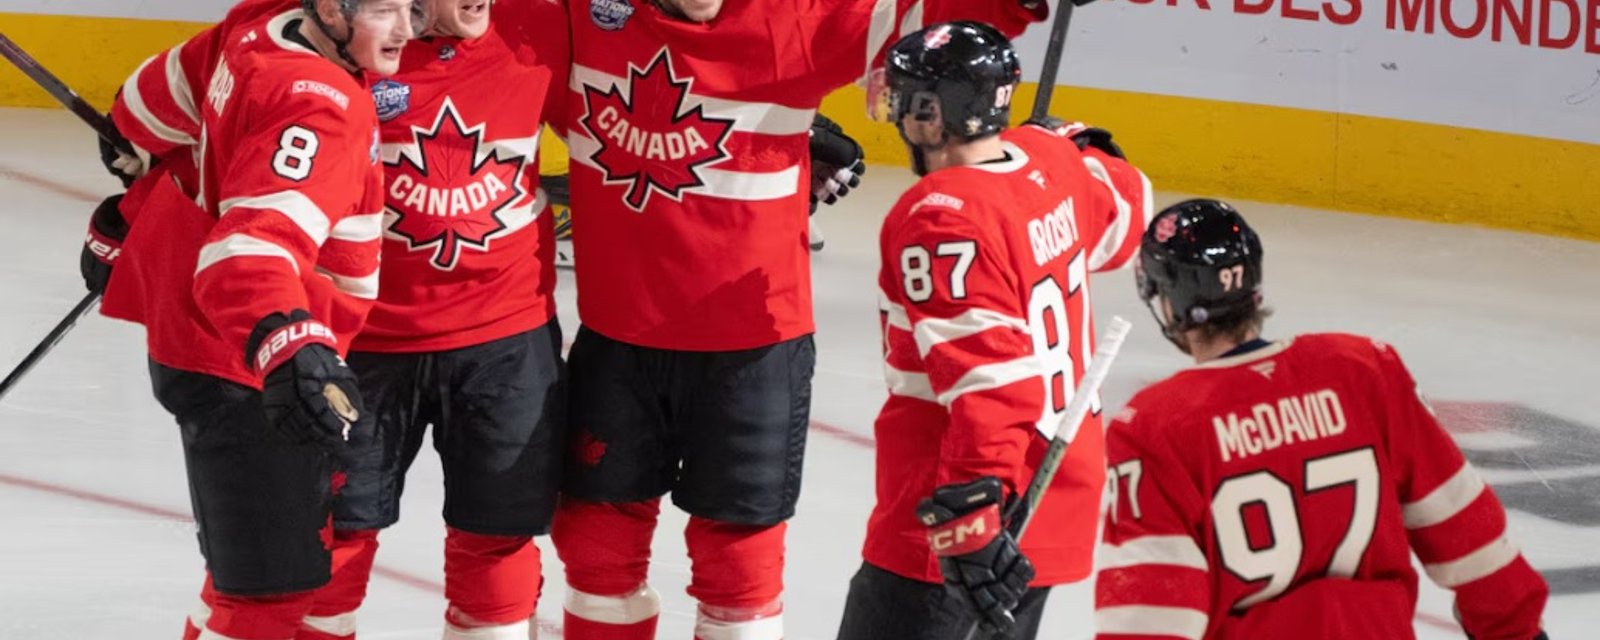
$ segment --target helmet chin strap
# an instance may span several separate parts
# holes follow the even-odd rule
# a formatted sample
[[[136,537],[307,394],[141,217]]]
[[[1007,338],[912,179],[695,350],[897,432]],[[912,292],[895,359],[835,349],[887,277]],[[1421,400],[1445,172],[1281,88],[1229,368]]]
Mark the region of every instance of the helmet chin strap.
[[[345,14],[346,22],[346,35],[342,37],[336,36],[328,24],[324,22],[314,4],[305,11],[311,21],[325,37],[335,45],[335,52],[341,60],[357,71],[361,71],[362,67],[349,52],[348,47],[353,35],[353,13],[346,13],[341,7],[341,13]]]

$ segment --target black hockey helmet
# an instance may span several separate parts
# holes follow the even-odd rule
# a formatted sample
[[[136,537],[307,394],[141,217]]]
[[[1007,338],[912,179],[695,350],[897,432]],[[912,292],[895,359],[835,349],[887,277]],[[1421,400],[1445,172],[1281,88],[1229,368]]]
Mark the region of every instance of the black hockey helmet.
[[[1143,236],[1136,278],[1140,296],[1151,310],[1167,337],[1175,342],[1181,331],[1208,323],[1223,323],[1255,313],[1260,303],[1263,251],[1259,237],[1232,206],[1214,199],[1192,199],[1169,206],[1158,213]],[[1169,304],[1170,316],[1163,310]]]
[[[889,49],[885,64],[888,104],[887,117],[897,125],[906,115],[929,115],[929,100],[936,99],[942,112],[944,129],[948,134],[964,138],[976,138],[998,133],[1008,126],[1012,93],[1021,78],[1020,60],[1008,39],[990,25],[970,21],[959,21],[934,25],[907,35]]]

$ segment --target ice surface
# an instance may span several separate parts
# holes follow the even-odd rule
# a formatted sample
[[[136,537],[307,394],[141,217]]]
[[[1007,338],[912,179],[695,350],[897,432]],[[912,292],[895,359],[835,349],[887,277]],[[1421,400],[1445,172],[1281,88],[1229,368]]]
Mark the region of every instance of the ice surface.
[[[1600,405],[1593,401],[1600,364],[1600,245],[1515,233],[1238,202],[1266,240],[1266,297],[1275,310],[1268,337],[1326,329],[1369,334],[1396,344],[1473,459],[1512,509],[1512,534],[1557,590],[1546,616],[1553,639],[1593,638],[1600,619]],[[202,566],[193,535],[177,428],[150,396],[140,328],[96,316],[84,321],[0,406],[0,639],[172,639],[196,601]],[[861,190],[818,214],[829,244],[815,260],[818,361],[807,476],[798,516],[791,523],[786,599],[788,637],[794,640],[832,639],[872,499],[871,421],[882,398],[875,289],[877,227],[888,205],[911,180],[906,171],[874,166]],[[118,189],[101,168],[88,130],[62,111],[0,110],[0,368],[10,370],[83,294],[75,266],[87,216],[97,199]],[[438,464],[425,448],[410,478],[402,523],[386,532],[360,629],[367,640],[437,638],[441,622],[442,492]],[[1108,407],[1120,406],[1139,386],[1178,370],[1186,361],[1162,340],[1133,294],[1131,273],[1097,275],[1091,284],[1098,314],[1126,316],[1137,325],[1105,388]],[[652,581],[663,595],[662,639],[689,638],[692,616],[681,514],[669,508],[658,533]],[[1090,587],[1076,584],[1052,594],[1041,638],[1064,639],[1091,637]],[[1425,585],[1417,627],[1421,638],[1460,638],[1450,621],[1448,593]],[[562,573],[545,543],[544,638],[559,637]],[[570,336],[576,323],[570,277],[560,283],[561,319]]]

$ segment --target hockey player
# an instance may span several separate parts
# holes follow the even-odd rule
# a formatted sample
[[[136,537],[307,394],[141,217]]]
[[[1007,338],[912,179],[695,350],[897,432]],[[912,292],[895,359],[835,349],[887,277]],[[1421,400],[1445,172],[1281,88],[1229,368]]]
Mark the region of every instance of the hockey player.
[[[691,516],[685,535],[693,572],[688,592],[699,604],[694,636],[703,640],[780,638],[784,523],[793,514],[800,484],[814,358],[807,224],[815,111],[826,94],[862,76],[902,24],[963,10],[1016,30],[1045,13],[1010,0],[960,1],[860,0],[591,0],[570,10],[574,62],[569,105],[570,177],[580,326],[569,356],[571,413],[569,477],[551,536],[567,573],[566,638],[622,640],[654,637],[659,607],[646,578],[660,497],[666,494]]]
[[[1008,529],[1007,508],[1028,486],[1094,347],[1088,273],[1117,269],[1130,262],[1148,216],[1150,182],[1125,160],[1107,131],[1051,121],[1007,129],[1011,98],[1022,71],[1007,38],[986,25],[957,21],[912,33],[891,47],[886,64],[888,115],[897,126],[921,179],[894,204],[882,227],[880,279],[888,398],[877,419],[877,502],[868,524],[863,565],[852,580],[839,635],[840,640],[965,638],[974,623],[982,625],[981,638],[1034,638],[1049,587],[1088,577],[1104,476],[1099,417],[1090,414],[1072,442],[1020,548]]]
[[[314,615],[352,621],[365,593],[381,529],[397,522],[405,476],[431,424],[444,475],[446,639],[528,637],[541,582],[541,557],[532,537],[548,533],[559,487],[564,397],[561,330],[555,318],[552,216],[538,176],[538,143],[549,101],[558,106],[565,100],[569,56],[562,5],[538,0],[426,0],[432,3],[433,29],[406,47],[399,73],[373,85],[382,134],[381,153],[387,179],[381,279],[377,301],[348,358],[376,429],[353,437],[346,449],[348,478],[335,503],[336,552],[351,557],[320,598]]]
[[[1309,334],[1271,343],[1262,338],[1262,244],[1240,214],[1225,203],[1200,198],[1163,209],[1142,241],[1138,287],[1166,337],[1198,364],[1138,393],[1111,423],[1107,443],[1113,492],[1099,561],[1096,622],[1099,639],[1412,638],[1418,585],[1410,554],[1415,551],[1430,579],[1454,591],[1459,620],[1470,638],[1504,640],[1543,638],[1540,620],[1549,589],[1507,536],[1505,513],[1493,492],[1467,462],[1416,391],[1416,384],[1393,348],[1374,339],[1345,334]]]
[[[377,155],[377,116],[363,75],[395,72],[402,48],[423,23],[412,0],[305,0],[304,5],[253,0],[239,5],[218,25],[146,62],[126,83],[111,113],[118,128],[140,152],[137,158],[111,157],[114,168],[133,177],[158,158],[161,167],[133,187],[138,215],[106,289],[105,314],[146,325],[155,395],[179,422],[200,544],[208,569],[201,607],[188,621],[185,638],[336,638],[338,621],[312,616],[316,595],[337,562],[327,548],[336,455],[354,429],[358,434],[368,424],[354,377],[341,359],[376,296],[382,177]],[[117,215],[116,206],[101,206],[96,217]]]

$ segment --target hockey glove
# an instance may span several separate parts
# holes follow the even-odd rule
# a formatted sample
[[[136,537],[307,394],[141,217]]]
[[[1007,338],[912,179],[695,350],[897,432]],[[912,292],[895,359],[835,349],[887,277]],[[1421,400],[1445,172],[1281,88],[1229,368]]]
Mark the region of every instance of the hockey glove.
[[[118,132],[114,124],[109,128],[112,139],[102,136],[98,138],[99,148],[104,167],[127,188],[138,178],[144,175],[148,169],[142,159],[136,155],[130,155],[118,149],[118,146],[132,147],[131,143]],[[111,121],[109,114],[106,121]]]
[[[815,115],[810,132],[810,152],[812,167],[810,208],[813,214],[819,203],[832,205],[858,185],[865,170],[863,149],[855,140],[848,136],[838,124],[819,113]]]
[[[80,253],[80,273],[89,292],[103,294],[114,263],[120,255],[122,243],[130,229],[118,208],[123,196],[119,194],[107,198],[98,205],[91,217],[83,248]]]
[[[350,428],[364,410],[355,375],[337,354],[335,334],[305,311],[297,309],[287,315],[275,313],[261,320],[254,329],[247,344],[251,368],[264,374],[262,395],[263,407],[268,423],[279,429],[293,442],[319,442],[332,448],[348,440]]]
[[[1003,490],[999,479],[989,476],[965,484],[942,486],[918,505],[917,514],[927,529],[930,546],[938,557],[946,584],[955,586],[979,618],[980,624],[993,634],[1008,634],[1016,623],[1012,613],[1035,574],[1034,566],[1021,552],[1015,539],[1002,525],[1000,507]]]
[[[1108,130],[1086,126],[1081,123],[1069,122],[1054,116],[1046,116],[1042,118],[1028,120],[1025,124],[1037,126],[1053,131],[1060,135],[1071,138],[1080,150],[1093,147],[1115,158],[1126,160],[1126,156],[1121,149],[1113,140],[1112,134]]]

